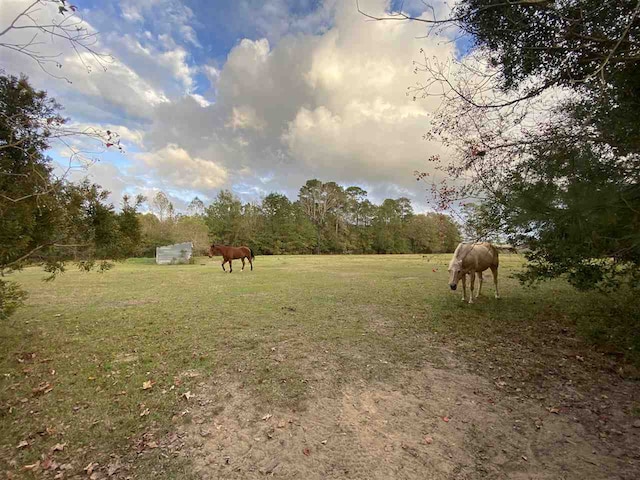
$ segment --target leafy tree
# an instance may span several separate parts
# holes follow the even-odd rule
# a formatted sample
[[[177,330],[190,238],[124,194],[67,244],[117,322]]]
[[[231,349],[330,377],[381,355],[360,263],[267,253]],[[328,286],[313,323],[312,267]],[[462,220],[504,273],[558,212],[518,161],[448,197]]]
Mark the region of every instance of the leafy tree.
[[[276,193],[271,193],[265,197],[262,202],[263,228],[260,237],[260,250],[265,253],[270,254],[280,254],[295,251],[294,245],[296,241],[297,234],[296,221],[296,206],[284,195]]]
[[[152,206],[158,217],[161,222],[163,222],[166,220],[172,220],[175,212],[174,206],[164,192],[159,191],[154,197],[152,201]]]
[[[203,255],[207,253],[210,244],[209,237],[209,230],[204,218],[201,216],[180,216],[175,223],[172,235],[172,243],[192,242],[194,255]]]
[[[63,271],[67,260],[77,260],[84,269],[91,269],[98,258],[102,269],[110,267],[106,259],[118,259],[128,256],[139,232],[132,218],[139,203],[125,206],[121,214],[115,214],[113,206],[105,203],[109,193],[86,181],[75,184],[68,181],[64,174],[56,176],[51,159],[44,154],[53,141],[71,133],[65,131],[66,120],[60,114],[61,107],[44,92],[33,89],[25,78],[0,75],[0,275],[5,275],[35,260],[44,262],[44,269],[53,276]],[[11,294],[18,303],[17,287],[9,285],[2,279],[2,295]],[[9,310],[17,304],[10,298],[1,298],[0,303]]]
[[[421,214],[412,216],[407,226],[406,234],[409,242],[412,253],[434,253],[438,248],[439,239],[438,234],[437,223],[433,216],[422,215]]]
[[[320,253],[322,246],[321,242],[322,238],[321,233],[323,228],[327,226],[331,217],[333,217],[336,230],[338,229],[338,225],[339,211],[345,200],[345,196],[343,188],[333,182],[324,183],[316,179],[306,181],[308,182],[300,189],[298,197],[300,204],[309,218],[316,227],[316,253]]]
[[[157,216],[151,213],[147,213],[138,216],[141,228],[142,236],[142,240],[139,245],[138,251],[138,255],[149,257],[154,257],[156,247],[163,246],[175,243],[175,234],[173,224],[168,222],[161,222]]]
[[[404,197],[397,199],[385,199],[381,205],[377,208],[375,217],[373,221],[374,239],[373,249],[379,253],[407,253],[411,251],[406,229],[408,220],[413,216],[413,210],[410,200]]]
[[[237,244],[240,237],[242,214],[242,203],[229,190],[221,190],[210,206],[206,208],[206,221],[210,235],[215,242],[232,245]]]
[[[204,216],[205,210],[205,206],[203,201],[197,196],[189,203],[187,209],[187,215],[192,216]]]
[[[521,278],[528,282],[565,275],[577,288],[616,286],[624,279],[637,286],[640,267],[640,129],[636,114],[640,107],[640,4],[636,1],[601,2],[593,0],[567,1],[538,1],[460,0],[448,19],[425,18],[415,19],[401,12],[392,12],[391,18],[425,22],[434,34],[453,27],[469,35],[476,49],[453,68],[427,59],[416,67],[427,74],[427,81],[413,90],[414,97],[444,94],[445,106],[431,133],[459,153],[451,162],[432,159],[454,179],[465,181],[462,187],[448,181],[433,190],[439,204],[448,206],[470,198],[482,205],[482,215],[488,224],[498,224],[511,242],[527,243],[531,249],[528,268]]]
[[[434,250],[435,253],[453,252],[461,240],[461,237],[459,228],[455,221],[448,215],[440,213],[438,214],[427,214],[435,219],[436,227],[438,234],[438,242]]]
[[[504,228],[499,216],[500,212],[491,209],[489,203],[480,204],[471,202],[462,205],[461,216],[463,221],[462,228],[464,236],[467,241],[474,242],[483,240],[497,242],[499,239],[499,234]]]
[[[410,200],[406,197],[402,197],[396,200],[398,212],[402,222],[407,222],[414,214],[413,208]]]
[[[116,216],[117,222],[117,226],[120,236],[117,255],[124,257],[132,257],[137,255],[140,243],[142,239],[142,230],[139,218],[138,209],[146,199],[143,195],[137,195],[133,200],[127,195],[123,195],[121,212]]]

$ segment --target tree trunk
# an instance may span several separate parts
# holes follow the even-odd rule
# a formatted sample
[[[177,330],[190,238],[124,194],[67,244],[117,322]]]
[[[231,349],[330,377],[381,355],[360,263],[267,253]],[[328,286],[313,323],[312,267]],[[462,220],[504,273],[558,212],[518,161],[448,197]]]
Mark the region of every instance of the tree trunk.
[[[316,254],[320,255],[320,224],[317,224],[317,239],[316,250]]]

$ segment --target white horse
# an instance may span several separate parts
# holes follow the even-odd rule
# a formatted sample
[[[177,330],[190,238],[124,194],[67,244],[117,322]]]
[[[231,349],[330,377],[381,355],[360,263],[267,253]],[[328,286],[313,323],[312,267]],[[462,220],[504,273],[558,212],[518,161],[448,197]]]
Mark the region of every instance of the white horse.
[[[494,246],[486,242],[481,243],[460,243],[457,247],[454,253],[448,269],[450,274],[449,285],[451,289],[455,291],[460,280],[462,280],[463,290],[463,296],[462,300],[466,302],[466,276],[470,274],[470,290],[469,303],[473,303],[474,295],[474,284],[476,274],[479,280],[479,288],[475,298],[480,297],[483,281],[482,272],[491,268],[495,286],[495,298],[499,298],[498,287],[498,251]]]

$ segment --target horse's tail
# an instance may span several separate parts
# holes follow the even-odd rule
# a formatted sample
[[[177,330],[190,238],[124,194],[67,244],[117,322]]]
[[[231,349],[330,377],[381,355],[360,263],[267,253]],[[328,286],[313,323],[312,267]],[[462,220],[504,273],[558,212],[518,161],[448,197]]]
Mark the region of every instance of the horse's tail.
[[[251,248],[249,247],[248,247],[250,252],[250,256],[251,260],[254,260],[255,257]]]

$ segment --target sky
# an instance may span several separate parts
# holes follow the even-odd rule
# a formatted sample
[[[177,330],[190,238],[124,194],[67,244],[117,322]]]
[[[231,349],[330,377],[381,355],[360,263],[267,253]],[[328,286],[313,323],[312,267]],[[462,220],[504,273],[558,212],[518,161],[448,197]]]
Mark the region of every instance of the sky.
[[[413,62],[423,59],[422,52],[443,61],[461,54],[467,45],[440,37],[425,38],[426,26],[418,22],[372,22],[357,12],[355,0],[245,0],[223,1],[201,0],[77,0],[78,13],[92,31],[98,31],[96,49],[114,57],[105,70],[95,67],[88,73],[81,58],[63,44],[41,46],[61,52],[59,72],[74,83],[50,77],[26,56],[1,50],[0,63],[7,73],[26,73],[35,87],[48,91],[63,107],[74,124],[118,131],[126,153],[108,151],[86,170],[74,172],[75,178],[86,176],[112,192],[112,201],[117,205],[123,193],[151,196],[162,189],[180,210],[196,195],[208,203],[222,189],[230,189],[244,201],[258,201],[272,191],[285,193],[293,200],[306,180],[316,178],[365,188],[373,202],[405,196],[411,199],[417,212],[430,210],[425,185],[415,179],[413,172],[431,169],[426,159],[435,154],[447,155],[443,145],[423,139],[440,101],[436,98],[413,100],[406,90],[424,79],[414,73]],[[383,0],[360,0],[361,8],[371,14],[383,14],[393,6],[413,15],[431,15],[421,0],[389,3]],[[29,2],[22,0],[3,0],[0,6],[0,28]],[[51,156],[62,164],[69,152],[54,146]],[[36,15],[45,20],[57,13],[44,7]],[[447,7],[433,2],[438,17],[446,15]]]

